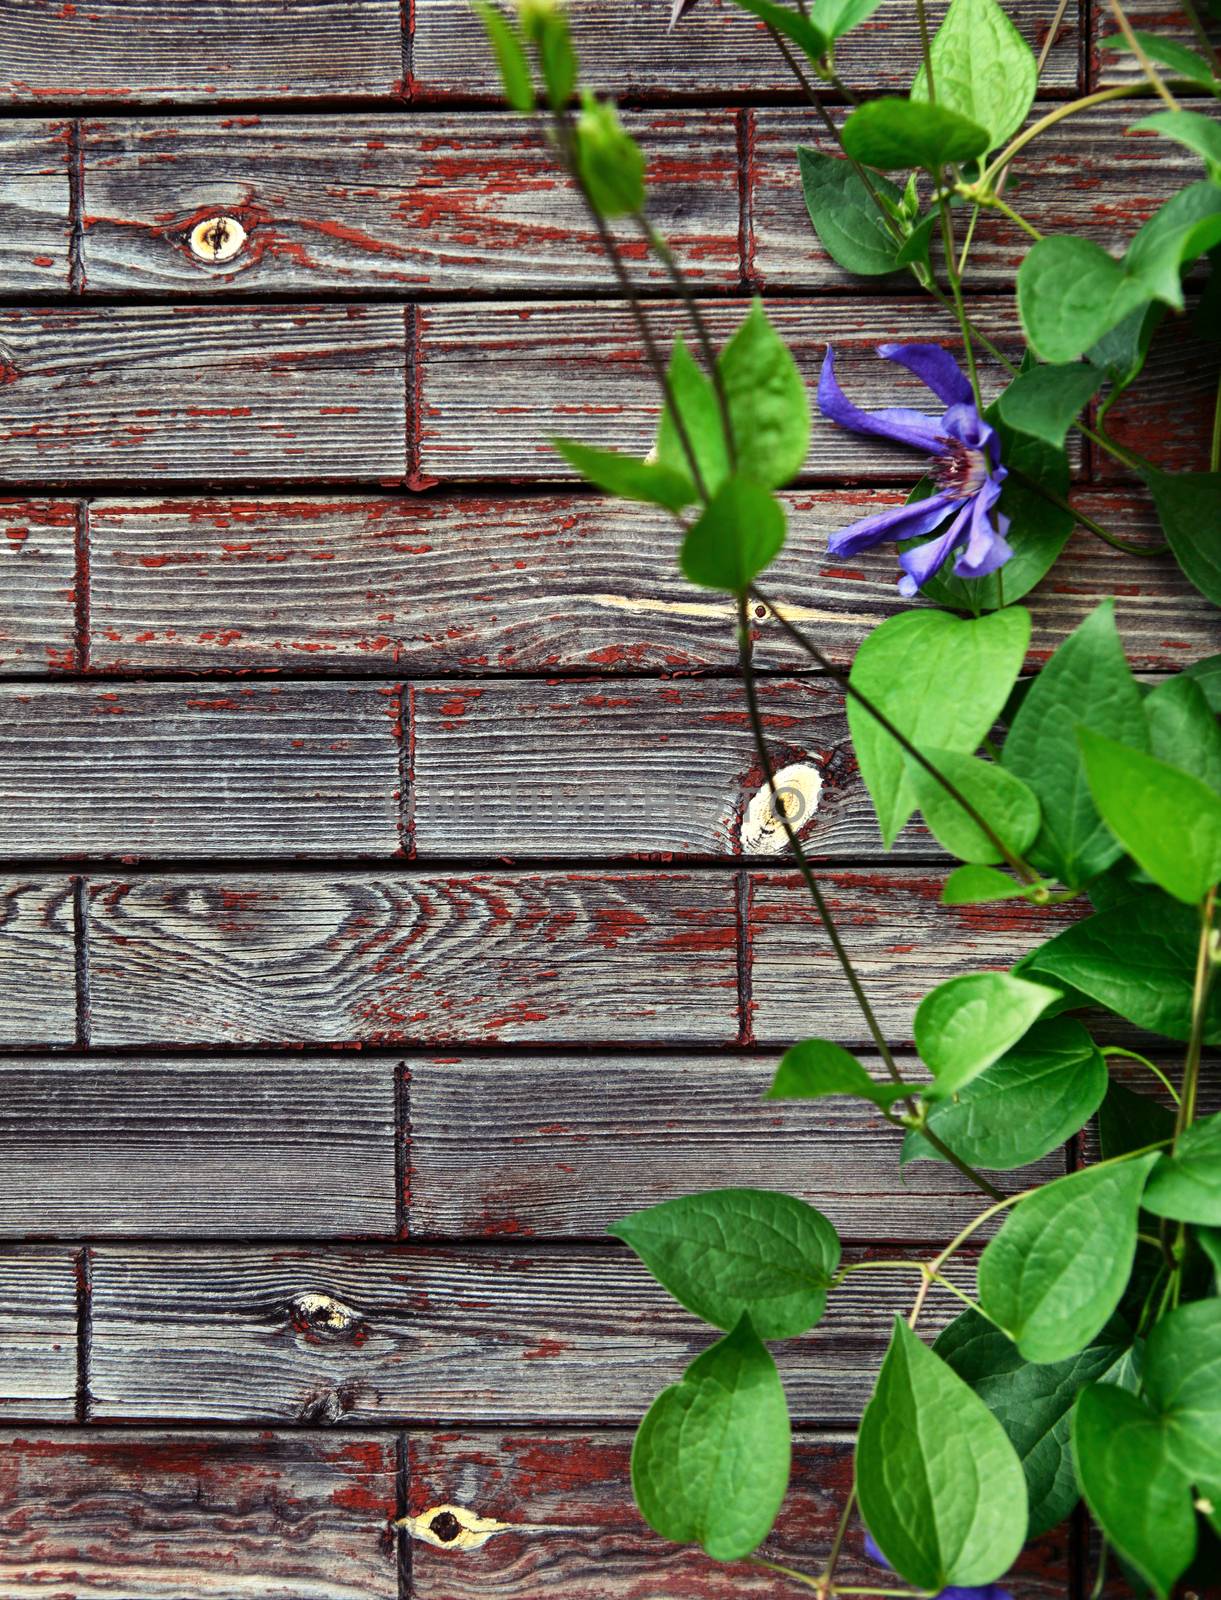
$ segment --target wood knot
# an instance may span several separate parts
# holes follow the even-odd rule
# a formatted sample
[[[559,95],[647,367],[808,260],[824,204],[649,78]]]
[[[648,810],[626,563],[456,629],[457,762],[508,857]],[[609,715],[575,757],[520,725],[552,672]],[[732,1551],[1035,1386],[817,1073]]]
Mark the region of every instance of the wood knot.
[[[289,1303],[289,1314],[293,1328],[314,1342],[363,1344],[368,1337],[369,1327],[359,1312],[328,1295],[317,1291],[309,1291],[296,1294]]]
[[[206,219],[196,224],[189,234],[190,249],[197,259],[212,263],[224,263],[236,256],[243,247],[247,239],[247,231],[234,216],[218,215]]]
[[[793,763],[775,772],[775,795],[770,784],[765,783],[752,798],[746,809],[741,828],[741,847],[745,854],[779,853],[788,847],[788,837],[781,815],[798,836],[812,820],[818,808],[823,785],[822,775],[809,763]]]
[[[479,1548],[495,1535],[509,1530],[509,1525],[490,1518],[481,1517],[464,1507],[446,1504],[431,1507],[415,1516],[407,1515],[394,1525],[406,1530],[413,1539],[441,1548],[471,1551]]]

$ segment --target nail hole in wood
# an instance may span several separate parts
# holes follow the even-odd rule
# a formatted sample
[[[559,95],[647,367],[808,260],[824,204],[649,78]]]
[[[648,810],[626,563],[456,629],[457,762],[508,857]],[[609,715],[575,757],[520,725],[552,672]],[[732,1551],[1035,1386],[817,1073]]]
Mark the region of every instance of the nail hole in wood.
[[[189,238],[192,253],[200,260],[212,263],[222,263],[232,259],[243,247],[247,238],[246,230],[238,220],[232,216],[218,215],[199,222],[191,231]]]

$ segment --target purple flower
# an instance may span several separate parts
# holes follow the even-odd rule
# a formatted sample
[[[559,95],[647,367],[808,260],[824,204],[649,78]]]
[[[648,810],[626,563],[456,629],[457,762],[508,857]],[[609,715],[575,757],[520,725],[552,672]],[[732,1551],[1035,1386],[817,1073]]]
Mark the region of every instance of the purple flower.
[[[969,381],[948,352],[933,344],[892,344],[878,346],[878,355],[903,365],[916,374],[947,407],[940,419],[903,406],[868,412],[854,406],[840,388],[835,375],[833,349],[828,348],[820,375],[818,402],[823,414],[845,429],[890,439],[931,455],[930,470],[936,491],[925,499],[870,516],[830,535],[828,548],[834,555],[854,554],[889,538],[904,539],[937,533],[937,537],[901,553],[900,592],[909,598],[957,551],[953,572],[963,578],[981,577],[996,570],[1014,554],[1004,537],[1010,519],[994,510],[1008,471],[1000,464],[999,443],[995,430],[979,416]]]
[[[1013,1600],[1011,1594],[994,1583],[980,1586],[952,1586],[939,1591],[938,1600]],[[865,1551],[870,1558],[888,1571],[893,1570],[872,1537],[866,1532],[865,1541]]]

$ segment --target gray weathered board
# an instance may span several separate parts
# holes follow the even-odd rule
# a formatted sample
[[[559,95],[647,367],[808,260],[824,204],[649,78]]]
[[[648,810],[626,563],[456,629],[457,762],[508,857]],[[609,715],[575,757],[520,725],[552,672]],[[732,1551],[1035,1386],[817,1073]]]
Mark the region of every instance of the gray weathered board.
[[[864,1049],[869,1040],[791,869],[743,840],[744,814],[763,783],[745,723],[730,605],[677,576],[674,531],[658,513],[579,489],[547,441],[555,431],[644,449],[658,413],[637,335],[582,212],[552,170],[538,133],[506,115],[467,0],[5,0],[0,10],[0,1267],[0,1595],[8,1600],[773,1600],[774,1576],[663,1543],[631,1507],[628,1426],[709,1336],[604,1231],[633,1208],[721,1183],[781,1187],[828,1212],[850,1252],[918,1260],[975,1214],[974,1190],[942,1163],[895,1166],[899,1134],[867,1106],[763,1100],[779,1052],[808,1031]],[[930,402],[918,383],[873,352],[895,335],[956,346],[953,324],[901,279],[847,279],[813,239],[796,179],[795,147],[820,135],[764,33],[729,0],[707,0],[668,34],[669,0],[572,0],[573,26],[591,80],[616,93],[647,154],[655,210],[721,338],[760,291],[812,386],[830,342],[844,387],[863,405]],[[946,862],[917,824],[885,855],[853,764],[840,697],[759,606],[751,619],[765,718],[778,758],[817,770],[823,793],[804,833],[887,1031],[906,1044],[920,994],[958,971],[1009,964],[1078,908],[938,907]],[[922,461],[819,421],[768,591],[838,662],[900,608],[893,551],[833,559],[829,533],[907,495]],[[851,1436],[895,1311],[908,1309],[917,1273],[862,1274],[782,1361],[798,1426],[792,1491],[767,1554],[815,1571],[849,1483]],[[1012,194],[1040,229],[1085,231],[1114,252],[1197,167],[1179,146],[1126,130],[1143,104],[1102,106],[1032,147]],[[1164,555],[1131,561],[1081,528],[1032,596],[1031,672],[1110,593],[1134,668],[1161,675],[1217,649],[1216,615]],[[1218,368],[1173,325],[1109,426],[1170,468],[1204,465]],[[1047,62],[1034,115],[1131,74],[1101,0],[1072,6],[1050,42],[1051,0],[1015,0],[1011,14]],[[851,85],[904,89],[919,57],[915,15],[889,0],[838,55]],[[1073,444],[1074,503],[1121,537],[1160,540],[1143,491],[1092,447]],[[1008,278],[1025,245],[1009,222],[987,217],[974,233],[972,315],[1014,351]],[[1071,1522],[1040,1541],[1006,1584],[1017,1600],[1086,1600],[1084,1543]],[[619,230],[664,341],[681,323],[667,279],[628,225]],[[246,237],[223,262],[192,249],[192,230],[219,217]],[[1133,22],[1191,42],[1171,7],[1137,0]],[[851,1584],[878,1580],[853,1531],[841,1574]],[[1048,1177],[1095,1155],[1088,1136],[1038,1165]],[[495,1527],[475,1549],[454,1538],[454,1511]],[[940,1293],[929,1302],[929,1334],[957,1309]]]

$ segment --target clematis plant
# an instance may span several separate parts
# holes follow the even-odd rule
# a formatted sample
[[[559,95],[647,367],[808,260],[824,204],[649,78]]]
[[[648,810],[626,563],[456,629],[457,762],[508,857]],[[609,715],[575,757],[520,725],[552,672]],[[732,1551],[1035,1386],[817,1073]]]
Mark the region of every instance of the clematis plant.
[[[1101,1547],[1096,1594],[1116,1567],[1139,1596],[1216,1593],[1221,1582],[1221,1114],[1211,1102],[1205,1047],[1221,1044],[1217,899],[1221,862],[1221,657],[1144,687],[1131,674],[1109,600],[1084,619],[1032,681],[1022,682],[1032,618],[1015,600],[1050,568],[1075,518],[1121,544],[1066,503],[1068,428],[1114,448],[1081,411],[1105,384],[1102,412],[1133,380],[1182,267],[1210,234],[1213,196],[1195,191],[1125,266],[1130,288],[1075,332],[1095,343],[1059,361],[1070,335],[1044,296],[1060,267],[1044,253],[1019,308],[1028,348],[994,409],[984,410],[974,350],[983,340],[965,312],[951,202],[973,206],[976,219],[1017,217],[1001,191],[1009,164],[1039,130],[1074,113],[1067,103],[1016,135],[1034,94],[1038,64],[995,0],[953,0],[907,99],[871,100],[848,117],[833,206],[810,200],[816,228],[830,252],[911,269],[958,324],[966,371],[937,345],[884,344],[878,353],[921,377],[944,409],[863,411],[842,393],[828,349],[817,396],[829,423],[903,443],[933,458],[927,495],[832,536],[840,551],[900,539],[905,593],[960,585],[957,610],[913,607],[871,630],[846,673],[759,586],[787,535],[780,489],[800,474],[809,447],[810,409],[796,364],[758,302],[719,351],[677,261],[646,215],[646,162],[609,103],[583,91],[565,14],[555,0],[522,0],[519,23],[481,3],[511,103],[533,115],[598,227],[659,391],[655,449],[642,459],[578,439],[554,441],[567,462],[599,489],[652,505],[680,531],[679,564],[692,583],[733,596],[745,703],[777,823],[857,1007],[869,1059],[830,1039],[802,1039],[783,1054],[769,1099],[851,1098],[895,1135],[898,1160],[948,1163],[987,1203],[929,1258],[843,1255],[834,1222],[799,1198],[763,1189],[728,1189],[677,1198],[625,1217],[611,1229],[688,1311],[720,1333],[641,1420],[631,1459],[636,1504],[657,1533],[724,1561],[747,1561],[826,1600],[851,1594],[1009,1600],[1006,1575],[1028,1545],[1086,1503]],[[751,661],[757,606],[845,693],[855,759],[888,848],[917,813],[949,863],[941,902],[958,908],[1009,900],[1037,908],[1075,903],[1080,912],[1007,970],[962,971],[925,994],[910,1021],[916,1071],[888,1037],[777,785]],[[765,1547],[788,1486],[792,1435],[784,1389],[769,1347],[834,1321],[845,1281],[872,1272],[916,1276],[859,1424],[852,1490],[816,1573],[773,1560]],[[798,45],[821,81],[837,85],[834,41],[878,9],[878,0],[738,0],[792,56]],[[1221,571],[1199,535],[1216,503],[1217,472],[1169,474],[1126,453],[1146,481],[1183,570],[1210,595]],[[678,289],[689,325],[665,360],[611,223],[620,218],[648,241]],[[1207,59],[1136,35],[1112,5],[1152,84],[1167,90],[1153,63],[1188,64],[1209,94],[1219,86]],[[840,1566],[859,1516],[872,1560],[908,1587],[844,1583]],[[928,1341],[929,1306],[947,1297],[959,1314]],[[911,161],[919,169],[901,192],[883,174]],[[946,911],[961,939],[974,913]]]

